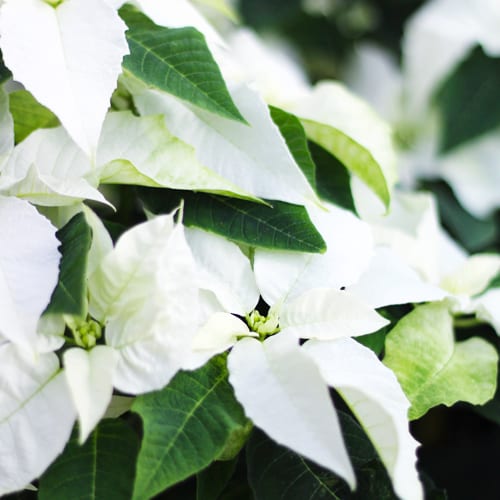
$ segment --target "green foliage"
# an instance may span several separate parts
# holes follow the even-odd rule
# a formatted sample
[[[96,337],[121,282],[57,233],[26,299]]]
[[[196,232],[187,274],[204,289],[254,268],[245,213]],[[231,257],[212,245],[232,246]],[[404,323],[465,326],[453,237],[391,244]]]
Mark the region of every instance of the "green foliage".
[[[500,85],[500,58],[492,58],[487,56],[482,49],[478,47],[457,67],[453,73],[443,84],[436,95],[436,103],[440,111],[444,125],[441,140],[441,151],[448,151],[465,142],[470,141],[500,125],[500,102],[498,98],[498,89]]]
[[[431,408],[440,404],[450,406],[458,401],[465,401],[474,404],[483,404],[493,397],[496,388],[498,355],[496,349],[482,338],[474,337],[462,342],[455,342],[452,318],[445,303],[433,303],[418,307],[402,319],[397,324],[386,337],[384,364],[393,370],[412,405],[409,411],[410,420],[419,418]]]
[[[323,199],[335,204],[350,211],[355,212],[355,207],[350,186],[350,174],[344,165],[336,158],[317,144],[310,142],[309,145],[312,156],[316,166],[316,187],[318,195]]]
[[[308,147],[307,138],[303,127],[298,118],[292,114],[278,108],[270,106],[270,110],[271,116],[274,122],[278,127],[287,144],[287,145],[295,160],[313,188],[316,188],[316,167]]]
[[[78,443],[78,433],[76,429],[61,456],[54,462],[40,479],[39,494],[38,499],[43,500],[64,500],[82,498],[89,500],[127,500],[131,498],[135,473],[135,458],[138,452],[139,440],[137,436],[129,426],[121,420],[103,420],[92,433],[82,447]]]
[[[234,120],[245,122],[232,100],[219,69],[210,52],[203,35],[193,28],[168,29],[156,25],[144,15],[129,6],[120,8],[120,14],[130,28],[126,34],[130,52],[123,60],[123,67],[138,79],[150,86],[174,95],[209,111]]]
[[[247,445],[247,459],[250,483],[256,500],[309,500],[330,499],[339,500],[356,499],[361,500],[368,499],[393,500],[397,498],[393,492],[389,478],[373,447],[364,432],[354,419],[344,412],[339,411],[344,436],[355,470],[358,484],[355,492],[351,492],[347,483],[333,473],[270,440],[263,432],[255,430]]]
[[[228,461],[217,461],[197,475],[197,489],[196,500],[218,500],[232,476],[235,470],[238,458]]]
[[[143,188],[138,191],[147,209],[155,213],[167,213],[179,205],[180,201],[184,199],[183,212],[183,223],[187,226],[194,226],[224,236],[233,241],[257,247],[318,253],[325,251],[326,245],[321,236],[312,223],[304,207],[277,201],[270,201],[272,207],[247,201],[208,194],[158,189]]]
[[[9,106],[10,112],[14,121],[14,128],[15,142],[18,143],[25,139],[30,133],[40,128],[49,128],[59,125],[59,121],[55,115],[47,108],[39,103],[30,92],[23,90],[19,90],[9,94]]]
[[[224,356],[218,356],[195,372],[180,372],[163,390],[140,396],[135,400],[132,409],[142,417],[144,428],[144,435],[137,463],[137,475],[133,499],[148,498],[205,468],[219,456],[226,446],[231,434],[236,430],[245,428],[247,421],[241,407],[234,397],[233,391],[227,379],[228,375]]]
[[[87,256],[92,240],[91,228],[87,223],[84,214],[81,212],[76,215],[62,228],[57,232],[57,236],[61,243],[60,249],[62,256],[60,266],[59,280],[45,313],[65,314],[82,317],[86,316],[86,280]]]
[[[0,50],[0,83],[3,83],[11,77],[12,75],[11,71],[6,67],[3,58],[2,52]]]

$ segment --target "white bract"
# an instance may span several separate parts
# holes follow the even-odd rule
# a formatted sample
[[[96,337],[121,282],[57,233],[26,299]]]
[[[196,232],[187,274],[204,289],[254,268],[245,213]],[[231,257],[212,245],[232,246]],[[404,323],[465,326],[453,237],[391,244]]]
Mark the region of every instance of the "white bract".
[[[246,310],[247,324],[224,312],[228,291],[240,299],[235,305],[251,304],[249,298],[255,296],[255,286],[248,277],[242,282],[241,276],[248,276],[250,264],[234,244],[219,238],[219,245],[227,250],[213,253],[207,262],[202,238],[207,238],[206,246],[218,238],[197,230],[192,249],[203,279],[203,287],[213,294],[210,301],[211,307],[219,309],[198,333],[193,344],[196,351],[209,354],[223,351],[233,344],[228,360],[230,381],[248,416],[273,439],[339,474],[353,487],[355,480],[336,415],[327,391],[328,384],[337,387],[336,381],[347,386],[343,394],[371,438],[389,472],[398,493],[406,498],[421,498],[422,493],[415,467],[415,449],[417,444],[408,434],[406,414],[409,404],[392,373],[362,346],[345,343],[346,337],[374,332],[389,323],[372,309],[348,293],[335,288],[319,288],[330,283],[332,278],[326,272],[321,276],[314,266],[306,265],[299,259],[294,263],[290,261],[288,270],[301,278],[303,285],[292,293],[286,286],[293,288],[294,280],[285,281],[288,285],[269,288],[265,298],[271,306],[268,316],[263,316],[257,311]],[[343,265],[352,270],[342,278],[351,283],[362,271],[356,270],[355,259],[359,259],[361,270],[369,259],[370,250],[338,259],[340,253],[334,249],[342,244],[353,245],[360,238],[370,242],[369,233],[361,221],[354,223],[351,230],[337,233],[338,242],[330,247],[325,255],[316,256],[328,269],[330,259],[341,269]],[[269,258],[276,262],[287,253],[257,250],[255,257],[255,275],[261,291],[270,283],[278,283],[285,274],[264,263]],[[366,372],[377,373],[381,383],[378,392],[385,402],[376,404],[370,383],[365,384]],[[327,358],[333,352],[346,357],[346,369],[338,362],[331,366],[337,378],[325,371],[328,362],[321,352],[324,346]],[[332,208],[332,226],[342,227],[343,220],[352,216]],[[354,353],[361,356],[358,366],[363,372],[355,377],[349,375],[355,369],[348,361]],[[314,339],[300,346],[298,339]],[[377,408],[376,416],[364,408]],[[276,297],[276,302],[269,301],[270,296]]]
[[[103,121],[109,105],[109,100],[116,85],[117,78],[121,71],[121,60],[129,52],[124,32],[126,27],[115,11],[103,0],[75,0],[65,1],[54,7],[41,0],[7,0],[2,4],[0,12],[0,44],[5,62],[12,72],[15,79],[19,81],[43,104],[53,111],[78,145],[93,159]]]

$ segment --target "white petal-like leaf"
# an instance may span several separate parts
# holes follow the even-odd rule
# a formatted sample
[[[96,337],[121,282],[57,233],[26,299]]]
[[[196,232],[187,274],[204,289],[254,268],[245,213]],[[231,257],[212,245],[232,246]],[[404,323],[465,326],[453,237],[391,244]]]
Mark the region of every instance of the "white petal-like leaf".
[[[337,338],[368,334],[377,331],[390,322],[381,316],[373,309],[357,298],[352,296],[349,292],[318,288],[306,292],[294,301],[285,303],[280,314],[280,327],[298,338],[314,338],[328,340]]]
[[[355,283],[369,264],[372,254],[373,244],[371,231],[368,225],[350,212],[326,203],[324,208],[309,206],[308,210],[309,216],[327,244],[327,251],[321,255],[256,249],[254,260],[254,271],[262,297],[269,304],[275,304],[282,300],[291,300],[308,290],[323,287],[337,289]]]
[[[50,129],[40,129],[34,132],[17,146],[8,160],[1,170],[0,185],[0,191],[12,195],[18,196],[40,205],[51,206],[69,205],[85,199],[90,199],[106,203],[104,197],[96,188],[97,182],[92,183],[86,178],[92,178],[91,165],[88,159],[62,127]]]
[[[10,153],[14,146],[14,126],[12,117],[9,111],[9,99],[3,85],[0,88],[0,166]]]
[[[249,259],[243,254],[237,245],[223,238],[198,229],[190,228],[185,230],[186,238],[195,260],[197,268],[197,281],[200,288],[212,291],[216,296],[222,306],[222,310],[240,315],[244,315],[252,311],[258,302],[259,294]]]
[[[195,276],[195,264],[184,236],[182,225],[174,226],[173,215],[165,215],[136,226],[121,237],[113,251],[109,253],[89,279],[90,309],[95,317],[106,323],[106,343],[118,351],[119,357],[113,385],[120,390],[135,394],[161,388],[170,380],[191,354],[191,342],[198,326],[198,300]]]
[[[194,147],[199,161],[204,165],[247,192],[259,197],[299,204],[303,204],[306,199],[315,200],[316,196],[288,149],[278,129],[271,119],[267,106],[256,92],[245,86],[240,86],[231,91],[232,98],[249,125],[242,124],[199,109],[191,108],[174,97],[155,91],[147,91],[136,97],[135,102],[142,114],[164,114],[167,127],[173,134]]]
[[[169,132],[161,115],[136,117],[129,112],[115,112],[108,114],[104,123],[97,154],[97,163],[100,167],[99,172],[100,182],[143,185],[157,187],[167,187],[175,189],[196,190],[224,193],[234,193],[251,197],[235,185],[199,163],[193,147],[183,142]]]
[[[43,104],[53,111],[78,145],[90,156],[94,156],[99,135],[112,93],[121,70],[121,62],[124,55],[128,53],[128,46],[124,35],[126,27],[116,11],[103,0],[76,0],[66,1],[55,7],[39,0],[8,0],[1,6],[0,19],[1,47],[5,61],[15,79],[19,81]]]
[[[386,247],[378,247],[368,269],[354,285],[345,288],[346,290],[372,307],[377,308],[390,305],[442,300],[447,294],[443,289],[427,283],[393,251]]]
[[[66,350],[63,356],[64,372],[71,396],[78,415],[79,425],[79,441],[82,445],[105,413],[112,396],[113,386],[113,374],[117,359],[115,351],[111,347],[99,345],[89,351],[79,348]]]
[[[372,351],[351,339],[339,339],[330,342],[312,341],[306,342],[303,347],[315,362],[327,383],[339,392],[358,419],[373,443],[388,471],[398,496],[407,500],[417,500],[423,498],[423,493],[416,468],[416,448],[418,444],[410,434],[407,414],[410,404],[392,371],[385,367]]]
[[[0,333],[14,343],[25,343],[34,340],[38,321],[42,313],[47,306],[58,280],[60,255],[58,250],[59,242],[55,236],[56,228],[32,206],[25,201],[0,196],[0,234],[2,234],[2,243],[0,250]]]
[[[477,317],[490,323],[496,331],[499,336],[500,334],[500,288],[493,288],[473,301],[473,308],[476,312]]]
[[[70,436],[75,418],[75,413],[63,375],[60,371],[58,358],[54,353],[33,355],[27,350],[11,344],[5,344],[0,347],[0,432],[0,495],[23,489],[29,482],[38,477],[62,451]]]
[[[452,294],[472,296],[481,293],[486,288],[489,283],[500,271],[500,256],[492,254],[478,254],[470,257],[457,269],[453,272],[445,276],[441,281],[441,286]]]
[[[229,379],[234,388],[236,397],[243,406],[248,417],[274,440],[340,475],[354,488],[355,484],[354,473],[348,457],[337,417],[324,381],[316,365],[300,348],[295,338],[282,333],[271,337],[263,343],[253,339],[243,339],[234,346],[228,357]]]

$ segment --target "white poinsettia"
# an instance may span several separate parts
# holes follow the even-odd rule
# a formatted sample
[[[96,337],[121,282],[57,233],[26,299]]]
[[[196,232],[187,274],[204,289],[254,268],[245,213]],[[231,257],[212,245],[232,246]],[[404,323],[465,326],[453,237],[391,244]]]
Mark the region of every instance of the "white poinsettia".
[[[80,425],[80,441],[83,442],[104,414],[111,399],[113,387],[128,394],[139,394],[158,389],[166,385],[179,369],[188,364],[186,360],[189,355],[189,366],[196,367],[207,360],[202,355],[197,363],[190,354],[192,340],[201,322],[198,309],[198,288],[196,284],[194,262],[184,237],[183,226],[174,224],[171,214],[158,217],[136,226],[123,234],[113,249],[103,255],[98,265],[93,257],[93,271],[88,277],[90,314],[105,327],[105,344],[93,347],[101,335],[101,328],[94,320],[89,322],[76,320],[70,323],[77,342],[86,349],[74,348],[65,352],[63,359],[70,392],[78,413]]]
[[[60,255],[58,250],[59,242],[56,237],[56,228],[31,205],[27,202],[13,197],[0,196],[0,231],[2,235],[2,244],[0,248],[0,335],[14,343],[27,345],[35,341],[37,325],[41,315],[48,304],[58,279]]]
[[[0,7],[0,45],[5,62],[16,80],[20,82],[43,104],[54,112],[75,142],[92,158],[95,154],[98,138],[121,67],[122,58],[129,52],[125,36],[126,27],[116,11],[104,0],[66,0],[55,5],[41,0],[6,0]]]
[[[199,271],[199,286],[208,296],[206,308],[216,312],[198,333],[193,343],[194,352],[207,352],[206,357],[233,346],[228,357],[229,379],[248,416],[273,439],[340,475],[353,487],[355,478],[342,437],[336,414],[327,391],[328,385],[338,387],[374,443],[393,480],[397,493],[406,498],[422,498],[421,488],[415,468],[415,450],[417,443],[409,436],[406,414],[409,404],[393,375],[375,356],[371,357],[361,345],[354,347],[346,341],[346,337],[374,332],[388,322],[358,299],[337,288],[320,288],[321,280],[327,287],[334,279],[327,273],[320,274],[313,263],[299,261],[299,266],[290,265],[289,269],[296,269],[302,284],[293,291],[293,278],[283,286],[275,286],[288,274],[282,269],[274,272],[272,266],[264,264],[269,254],[272,261],[287,252],[255,251],[255,282],[249,279],[250,262],[233,243],[199,230],[188,230],[187,234]],[[353,250],[356,242],[371,243],[369,232],[363,223],[332,207],[334,222],[331,227],[343,228],[343,233],[338,233],[337,247],[344,243]],[[341,255],[333,246],[325,255],[316,257],[323,260],[327,269],[329,259],[336,262],[338,273],[347,265],[341,283],[355,280],[359,274],[354,259],[359,259],[361,270],[369,259],[370,250]],[[346,368],[334,362],[332,370],[340,369],[335,379],[326,368],[329,350],[345,357]],[[267,316],[249,308],[256,307],[259,290],[271,307]],[[373,384],[366,382],[367,372],[375,374],[381,384],[377,393],[372,395]],[[238,315],[246,314],[246,323],[222,311],[232,312],[230,303]],[[213,245],[219,249],[207,259],[204,250]],[[377,422],[364,408],[368,406],[375,409]],[[349,375],[358,366],[364,370],[356,376]],[[347,360],[359,355],[359,363],[354,359],[352,366]],[[298,339],[310,339],[301,346]],[[328,353],[323,355],[321,351],[323,344]],[[348,221],[354,224],[350,234]]]

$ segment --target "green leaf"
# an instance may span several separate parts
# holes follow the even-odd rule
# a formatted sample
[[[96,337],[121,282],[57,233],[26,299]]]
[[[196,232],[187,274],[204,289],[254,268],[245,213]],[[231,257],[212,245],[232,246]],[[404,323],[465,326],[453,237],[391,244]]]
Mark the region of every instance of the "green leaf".
[[[474,253],[494,248],[495,243],[499,240],[500,234],[494,216],[490,216],[483,219],[478,219],[472,215],[461,206],[457,200],[450,187],[444,182],[428,182],[425,183],[425,188],[430,190],[436,195],[441,222],[454,238],[469,252]]]
[[[320,198],[331,202],[339,206],[355,213],[355,206],[351,191],[350,182],[351,178],[349,173],[345,166],[336,158],[324,149],[315,143],[311,142],[309,147],[316,167],[316,190]]]
[[[397,177],[395,150],[392,141],[392,132],[388,125],[363,101],[337,82],[325,81],[317,84],[307,96],[292,105],[290,111],[298,116],[306,132],[308,138],[321,146],[341,161],[350,172],[356,175],[378,196],[387,208],[389,207],[392,189]]]
[[[196,500],[217,500],[225,488],[234,473],[238,458],[228,461],[216,461],[209,467],[201,472],[197,476],[197,491]]]
[[[6,67],[3,58],[2,52],[0,50],[0,83],[3,83],[11,77],[12,75],[11,71]]]
[[[312,223],[304,207],[276,201],[271,201],[272,207],[247,201],[208,194],[166,190],[142,188],[140,192],[140,197],[148,209],[154,213],[169,213],[184,199],[183,221],[186,226],[198,227],[225,237],[236,242],[256,247],[316,253],[325,252],[326,244]]]
[[[60,266],[59,280],[45,313],[66,314],[82,317],[86,315],[86,279],[87,255],[90,248],[92,238],[90,226],[86,222],[84,214],[81,212],[76,215],[62,228],[55,234],[61,243],[59,248],[62,254]]]
[[[489,58],[479,46],[464,60],[438,90],[435,100],[442,117],[443,125],[443,133],[441,139],[441,152],[448,151],[487,132],[500,125],[500,101],[498,97],[498,89],[500,85],[500,58]]]
[[[75,430],[62,455],[54,462],[40,479],[39,492],[39,500],[62,500],[82,498],[89,500],[129,500],[132,494],[135,472],[135,459],[137,455],[139,446],[139,440],[137,436],[127,424],[120,420],[103,420],[89,437],[83,446],[78,445],[78,434]]]
[[[344,412],[338,411],[346,443],[356,474],[358,486],[356,492],[351,492],[347,483],[330,471],[319,466],[269,439],[262,431],[255,429],[247,445],[247,459],[249,480],[256,500],[308,500],[331,499],[339,500],[352,499],[360,499],[394,500],[397,498],[393,491],[390,480],[373,447],[364,432],[354,419]]]
[[[278,127],[286,143],[296,162],[299,166],[313,188],[316,188],[316,167],[310,153],[304,129],[300,121],[296,116],[278,108],[270,106],[270,112],[272,120]]]
[[[247,420],[229,384],[225,356],[218,356],[196,371],[192,372],[180,372],[163,390],[139,396],[131,408],[142,417],[144,429],[144,436],[137,464],[137,475],[133,499],[149,498],[170,486],[200,471],[216,459],[224,449],[228,440],[234,431],[245,428]]]
[[[455,342],[452,318],[445,303],[432,303],[418,307],[402,319],[398,323],[386,337],[384,364],[393,370],[412,405],[409,411],[410,420],[419,418],[431,408],[440,404],[450,406],[459,400],[475,404],[483,404],[492,398],[496,388],[498,355],[494,347],[483,339],[474,337],[462,342]]]
[[[143,14],[128,5],[118,11],[130,29],[126,33],[130,51],[123,61],[123,67],[138,79],[149,86],[169,93],[209,111],[231,119],[247,123],[235,105],[228,91],[218,66],[213,58],[202,34],[192,27],[173,29],[158,26]]]
[[[9,94],[9,106],[14,122],[14,131],[16,144],[22,141],[32,132],[40,128],[49,128],[57,126],[60,122],[57,118],[49,109],[42,105],[35,99],[31,93],[25,90],[19,90]]]

